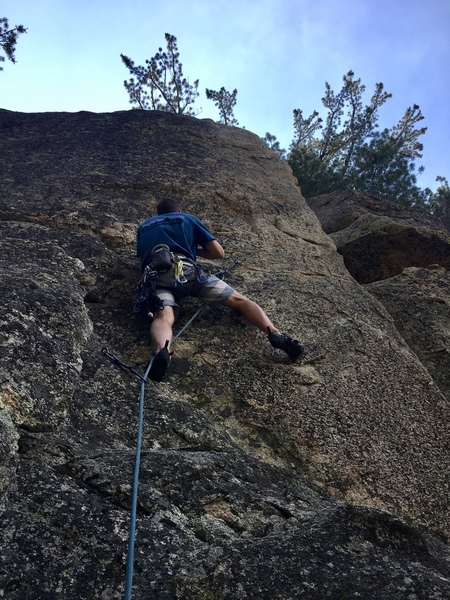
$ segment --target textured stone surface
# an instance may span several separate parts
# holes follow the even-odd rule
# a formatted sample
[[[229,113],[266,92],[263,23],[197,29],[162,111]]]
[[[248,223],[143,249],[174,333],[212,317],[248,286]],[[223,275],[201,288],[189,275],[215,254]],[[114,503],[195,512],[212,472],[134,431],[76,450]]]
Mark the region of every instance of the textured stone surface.
[[[370,284],[366,287],[385,307],[394,319],[397,328],[409,345],[416,353],[446,397],[450,402],[450,272],[442,268],[431,269],[418,269],[413,267],[404,270],[401,274],[386,280]]]
[[[223,599],[246,598],[449,598],[448,531],[449,404],[382,304],[350,276],[334,244],[306,204],[289,168],[251,132],[186,117],[141,111],[106,114],[24,114],[0,111],[1,144],[0,165],[1,292],[0,489],[3,498],[0,522],[0,597],[42,599],[122,598],[140,381],[130,372],[110,363],[100,351],[105,347],[142,373],[151,356],[147,319],[131,314],[139,272],[133,251],[136,227],[153,209],[157,196],[174,193],[185,197],[185,210],[201,216],[225,246],[227,258],[209,266],[219,269],[238,259],[244,263],[230,274],[230,283],[259,302],[282,329],[300,338],[308,352],[304,360],[293,364],[257,331],[228,309],[204,310],[174,345],[175,355],[167,380],[160,385],[147,382],[134,573],[134,598]],[[196,311],[197,302],[185,301],[178,328]]]
[[[407,267],[427,267],[436,264],[446,269],[450,269],[450,232],[444,226],[442,221],[415,209],[408,208],[387,200],[355,191],[350,191],[324,195],[309,199],[308,203],[320,220],[323,228],[331,236],[344,260],[346,267],[359,283],[369,283],[394,276],[402,272]]]

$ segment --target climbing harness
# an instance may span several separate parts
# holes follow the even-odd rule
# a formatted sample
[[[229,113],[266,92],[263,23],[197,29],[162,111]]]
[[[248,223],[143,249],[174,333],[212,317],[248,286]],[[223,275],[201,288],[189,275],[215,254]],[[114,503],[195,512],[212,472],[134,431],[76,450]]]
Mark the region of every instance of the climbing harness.
[[[121,361],[118,357],[109,352],[107,348],[102,348],[101,353],[112,362],[120,367],[138,377],[141,381],[138,420],[137,438],[134,469],[133,474],[132,496],[131,500],[130,521],[127,559],[126,566],[126,578],[125,585],[124,600],[131,600],[134,554],[137,509],[139,477],[144,411],[145,386],[154,358],[153,356],[142,376],[137,370]],[[176,341],[195,319],[204,307],[202,304],[172,340],[172,346]],[[215,276],[224,279],[225,275],[232,269],[240,265],[240,261],[236,260],[231,266],[215,274]],[[156,284],[156,276],[153,278]]]
[[[179,256],[171,251],[167,245],[163,244],[159,244],[152,249],[151,257],[151,261],[145,268],[141,279],[137,287],[135,304],[133,310],[134,314],[141,313],[145,313],[152,319],[155,313],[161,311],[164,307],[162,302],[156,292],[157,286],[156,282],[159,274],[168,272],[173,269],[174,273],[175,287],[180,286],[188,282],[185,271],[185,263],[189,263],[186,268],[190,268],[195,271],[196,279],[199,284],[205,283],[209,276],[196,262],[187,257]],[[223,277],[228,271],[240,262],[236,261],[232,266],[216,275]]]

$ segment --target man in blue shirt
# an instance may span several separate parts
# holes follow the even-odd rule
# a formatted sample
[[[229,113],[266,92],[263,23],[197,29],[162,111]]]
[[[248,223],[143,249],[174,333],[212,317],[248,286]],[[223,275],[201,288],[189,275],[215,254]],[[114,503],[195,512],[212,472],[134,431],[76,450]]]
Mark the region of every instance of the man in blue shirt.
[[[173,334],[173,325],[179,308],[177,301],[187,295],[198,297],[209,306],[217,306],[222,304],[239,312],[249,322],[268,334],[270,343],[276,348],[283,349],[293,360],[303,353],[303,349],[298,342],[283,334],[275,327],[261,307],[256,303],[238,292],[226,283],[214,275],[205,276],[196,264],[197,257],[213,260],[224,258],[224,250],[215,237],[197,217],[181,212],[181,204],[177,198],[164,198],[159,201],[157,208],[157,216],[152,217],[140,225],[137,234],[137,255],[140,259],[142,270],[153,261],[152,251],[157,246],[165,245],[175,257],[176,261],[169,269],[158,273],[156,284],[156,293],[165,308],[155,313],[151,325],[150,332],[156,351],[149,374],[150,379],[161,382],[170,363],[170,344]]]

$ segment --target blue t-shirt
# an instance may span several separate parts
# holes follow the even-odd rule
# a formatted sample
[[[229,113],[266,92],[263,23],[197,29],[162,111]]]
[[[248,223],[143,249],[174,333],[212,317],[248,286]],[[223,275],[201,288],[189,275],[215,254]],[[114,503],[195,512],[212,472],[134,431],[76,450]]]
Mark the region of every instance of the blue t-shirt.
[[[174,212],[152,217],[141,224],[137,232],[137,255],[141,260],[141,266],[143,270],[151,260],[151,251],[153,247],[159,244],[167,244],[172,252],[188,257],[195,261],[197,257],[197,246],[204,247],[210,241],[216,239],[202,222],[202,221],[195,216],[179,212]]]

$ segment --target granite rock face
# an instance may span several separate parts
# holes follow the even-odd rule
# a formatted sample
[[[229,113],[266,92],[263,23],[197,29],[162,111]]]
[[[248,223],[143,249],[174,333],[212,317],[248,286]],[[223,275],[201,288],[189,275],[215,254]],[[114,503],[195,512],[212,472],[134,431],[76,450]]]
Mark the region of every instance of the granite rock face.
[[[378,197],[354,191],[347,191],[311,198],[308,202],[320,220],[324,230],[330,234],[352,275],[361,283],[367,283],[365,288],[381,302],[394,319],[396,327],[411,348],[418,356],[446,397],[450,400],[449,366],[450,340],[450,284],[449,275],[450,253],[450,236],[445,227],[445,219],[440,220],[415,209],[410,209]]]
[[[445,227],[445,220],[441,220],[416,209],[408,208],[382,198],[355,191],[349,191],[323,195],[308,199],[308,204],[318,217],[325,232],[329,233],[336,245],[339,253],[343,256],[346,267],[359,283],[370,283],[398,275],[407,267],[422,267],[427,268],[431,265],[436,265],[446,269],[450,269],[450,230]]]
[[[442,268],[428,269],[422,269],[411,267],[404,270],[401,274],[386,280],[375,282],[365,287],[382,303],[394,319],[397,328],[409,345],[416,353],[445,396],[450,402],[450,272]]]
[[[225,247],[227,258],[207,266],[218,271],[236,259],[243,264],[229,273],[229,283],[261,304],[281,329],[300,339],[307,349],[306,357],[294,363],[269,345],[265,336],[228,309],[204,309],[174,345],[175,355],[166,381],[145,384],[146,393],[132,598],[190,599],[309,598],[450,598],[448,487],[450,405],[438,378],[372,290],[356,282],[312,210],[306,204],[288,166],[256,136],[246,131],[192,118],[155,112],[24,114],[0,110],[0,227],[1,231],[0,412],[0,597],[11,599],[111,599],[123,597],[140,382],[132,372],[106,360],[104,348],[142,374],[152,354],[146,318],[132,313],[135,287],[141,275],[133,252],[136,227],[153,212],[158,197],[173,194],[184,197],[184,209],[201,217]],[[194,299],[184,301],[177,330],[192,316],[199,304]]]

